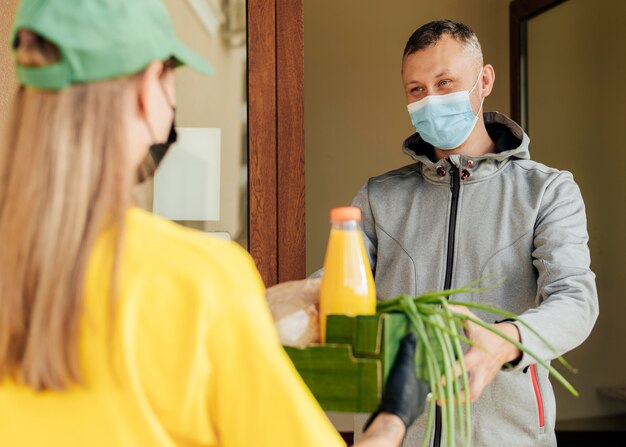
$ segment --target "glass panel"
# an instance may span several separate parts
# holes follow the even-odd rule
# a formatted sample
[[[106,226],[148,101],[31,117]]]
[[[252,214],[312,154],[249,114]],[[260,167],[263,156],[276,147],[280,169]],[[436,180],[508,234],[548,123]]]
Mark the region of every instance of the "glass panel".
[[[586,206],[590,243],[592,268],[596,274],[601,310],[598,323],[588,341],[568,355],[568,361],[580,369],[575,384],[581,396],[577,399],[560,387],[555,387],[560,421],[611,412],[609,401],[598,399],[596,392],[597,386],[624,385],[624,374],[619,359],[623,358],[619,341],[624,340],[626,333],[621,317],[626,311],[622,283],[626,271],[623,256],[626,246],[623,230],[626,226],[626,181],[622,172],[626,163],[622,130],[626,122],[626,88],[623,81],[626,77],[626,29],[622,24],[626,11],[626,3],[622,0],[570,0],[528,21],[528,131],[531,142],[531,154],[534,159],[549,166],[570,171],[580,187]]]
[[[209,78],[185,67],[176,70],[177,95],[177,114],[176,118],[179,140],[170,150],[159,167],[154,179],[137,187],[137,197],[141,206],[178,223],[236,241],[248,249],[247,230],[248,213],[247,204],[247,162],[246,9],[246,0],[165,0],[178,34],[183,41],[213,64],[216,73]]]

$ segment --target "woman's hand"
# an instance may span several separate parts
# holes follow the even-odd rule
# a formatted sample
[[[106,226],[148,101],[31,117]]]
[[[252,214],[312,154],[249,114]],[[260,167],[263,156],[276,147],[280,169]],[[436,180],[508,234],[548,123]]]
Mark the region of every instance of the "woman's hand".
[[[354,447],[396,447],[400,446],[405,436],[407,428],[401,418],[395,414],[382,412],[377,415],[362,437],[354,444]]]
[[[430,388],[428,382],[418,379],[415,370],[416,335],[410,331],[403,339],[388,378],[379,409],[370,418],[366,424],[366,429],[364,435],[355,445],[361,447],[370,446],[396,446],[400,445],[409,426],[423,413]]]

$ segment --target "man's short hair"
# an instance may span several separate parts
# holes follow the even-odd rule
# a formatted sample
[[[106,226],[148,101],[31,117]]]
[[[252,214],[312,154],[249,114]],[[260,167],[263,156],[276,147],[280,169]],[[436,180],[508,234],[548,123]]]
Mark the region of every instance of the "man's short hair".
[[[432,46],[436,44],[445,33],[463,44],[467,50],[475,54],[482,66],[483,59],[481,46],[475,33],[466,25],[462,23],[449,20],[438,20],[424,24],[413,33],[408,40],[404,50],[403,59],[409,55],[421,50]]]

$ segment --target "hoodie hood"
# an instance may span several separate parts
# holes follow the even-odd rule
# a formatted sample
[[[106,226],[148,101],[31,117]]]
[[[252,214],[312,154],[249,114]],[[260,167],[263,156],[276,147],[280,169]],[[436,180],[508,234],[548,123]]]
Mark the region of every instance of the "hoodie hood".
[[[520,126],[507,116],[498,112],[485,112],[483,115],[485,126],[489,135],[496,145],[496,152],[473,157],[457,154],[451,155],[444,159],[436,160],[433,146],[422,139],[419,134],[415,133],[406,139],[403,144],[403,152],[413,158],[421,168],[424,175],[433,179],[444,177],[441,173],[452,164],[459,168],[473,168],[469,172],[476,179],[490,174],[497,170],[508,161],[514,159],[530,159],[529,144],[529,137]]]

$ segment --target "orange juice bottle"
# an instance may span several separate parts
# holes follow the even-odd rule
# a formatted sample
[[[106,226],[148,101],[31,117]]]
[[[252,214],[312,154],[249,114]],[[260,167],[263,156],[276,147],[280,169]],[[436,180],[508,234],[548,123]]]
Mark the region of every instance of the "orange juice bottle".
[[[326,337],[326,316],[332,314],[338,314],[351,316],[362,315],[374,315],[376,311],[376,296],[374,280],[359,226],[361,215],[360,209],[356,207],[338,207],[331,210],[330,214],[331,228],[325,258],[320,294],[320,318],[321,340],[324,344]]]

